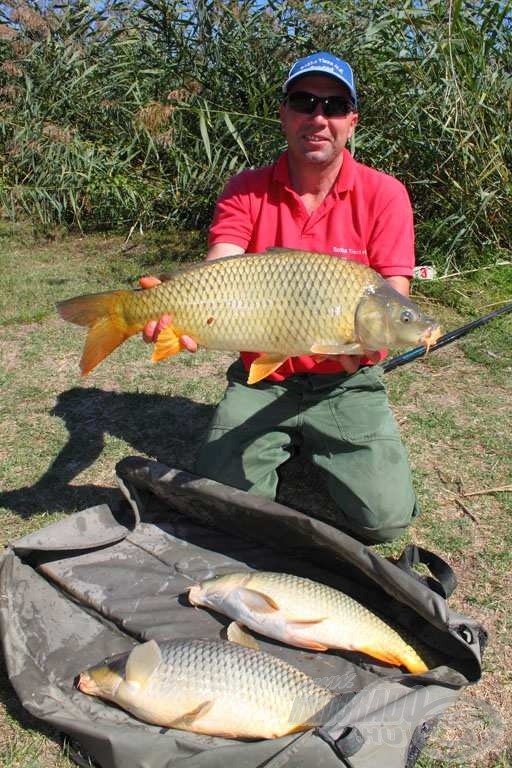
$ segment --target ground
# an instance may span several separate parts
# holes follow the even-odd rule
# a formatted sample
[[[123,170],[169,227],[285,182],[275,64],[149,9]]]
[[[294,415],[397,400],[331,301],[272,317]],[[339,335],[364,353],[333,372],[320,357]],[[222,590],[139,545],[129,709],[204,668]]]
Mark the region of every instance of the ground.
[[[197,447],[224,387],[224,372],[233,356],[213,352],[187,353],[153,367],[148,350],[138,338],[126,343],[85,380],[79,376],[78,361],[83,340],[82,330],[62,323],[52,309],[56,299],[133,283],[138,274],[170,268],[165,247],[141,241],[131,250],[123,249],[122,238],[92,236],[45,243],[5,230],[0,234],[0,262],[4,277],[0,305],[0,507],[2,515],[1,545],[75,510],[119,498],[112,471],[117,460],[129,454],[156,458],[171,466],[191,468]],[[410,541],[433,550],[448,561],[457,575],[458,585],[449,606],[482,622],[490,634],[480,683],[470,688],[420,758],[419,768],[441,768],[444,764],[488,768],[511,768],[512,698],[510,628],[512,536],[510,520],[512,510],[511,433],[512,360],[509,345],[512,324],[509,315],[422,359],[386,374],[390,400],[408,448],[422,514],[413,528],[398,543],[378,549],[385,555],[396,554]],[[24,711],[0,665],[0,762],[8,768],[58,768],[71,765],[53,734]],[[452,278],[435,291],[415,286],[416,299],[439,317],[448,330],[512,299],[510,267],[504,266],[480,279]],[[332,512],[320,478],[296,459],[284,471],[279,500],[329,520]],[[198,238],[191,245],[193,256],[199,256]]]

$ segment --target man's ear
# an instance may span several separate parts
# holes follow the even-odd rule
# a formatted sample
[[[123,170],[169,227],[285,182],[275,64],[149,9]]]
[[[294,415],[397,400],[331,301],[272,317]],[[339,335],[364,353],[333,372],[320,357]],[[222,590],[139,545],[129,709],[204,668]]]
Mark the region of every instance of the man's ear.
[[[352,113],[351,120],[351,122],[348,137],[349,139],[353,136],[359,117],[358,113]]]

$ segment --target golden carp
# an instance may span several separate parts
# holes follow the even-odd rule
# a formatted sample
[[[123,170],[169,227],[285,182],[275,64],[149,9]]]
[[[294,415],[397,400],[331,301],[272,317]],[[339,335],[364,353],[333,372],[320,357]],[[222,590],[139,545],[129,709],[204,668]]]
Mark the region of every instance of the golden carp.
[[[208,607],[226,615],[238,623],[259,633],[295,646],[320,651],[339,649],[361,652],[392,665],[403,666],[413,673],[424,673],[428,667],[412,646],[407,643],[398,632],[353,598],[344,593],[319,582],[289,574],[266,572],[239,572],[212,578],[191,587],[187,593],[191,604]]]
[[[153,353],[153,361],[161,360],[180,351],[182,335],[190,336],[201,346],[216,350],[260,352],[249,373],[248,382],[253,383],[268,376],[290,356],[309,354],[324,356],[343,354],[362,354],[388,347],[424,344],[428,347],[439,338],[440,328],[434,320],[425,316],[417,306],[392,288],[387,281],[369,267],[356,262],[323,254],[283,249],[273,249],[261,254],[246,254],[204,262],[177,272],[162,284],[145,290],[128,291],[124,290],[77,297],[60,302],[57,306],[62,319],[89,328],[81,363],[82,374],[86,374],[129,337],[141,331],[148,321],[170,314],[174,323],[160,332]]]
[[[111,701],[143,721],[167,727],[229,738],[275,738],[312,727],[326,721],[333,712],[336,696],[294,667],[268,653],[250,649],[225,641],[191,639],[169,641],[158,644],[153,640],[137,646],[130,652],[113,657],[81,673],[76,686],[85,693]]]

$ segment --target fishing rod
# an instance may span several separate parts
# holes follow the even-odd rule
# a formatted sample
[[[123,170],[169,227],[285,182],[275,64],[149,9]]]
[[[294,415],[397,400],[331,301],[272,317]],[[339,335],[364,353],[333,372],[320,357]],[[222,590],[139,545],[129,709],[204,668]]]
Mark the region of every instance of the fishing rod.
[[[435,344],[430,347],[429,352],[434,351],[452,342],[461,337],[470,331],[483,325],[494,318],[512,311],[512,302],[478,319],[468,323],[460,327],[441,336]],[[427,350],[425,346],[418,346],[392,358],[383,364],[383,368],[385,373],[410,362],[426,354]]]

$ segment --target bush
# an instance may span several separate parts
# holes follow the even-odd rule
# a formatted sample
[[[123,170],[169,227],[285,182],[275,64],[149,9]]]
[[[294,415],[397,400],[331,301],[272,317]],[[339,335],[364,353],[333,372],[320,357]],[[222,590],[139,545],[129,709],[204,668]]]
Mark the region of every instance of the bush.
[[[209,221],[215,200],[228,177],[243,167],[270,163],[283,146],[277,115],[280,86],[293,59],[314,50],[328,49],[352,62],[357,76],[361,118],[354,148],[359,159],[398,176],[409,187],[416,214],[419,260],[434,261],[442,269],[493,261],[508,245],[512,229],[511,126],[512,87],[511,4],[507,2],[393,0],[389,2],[332,0],[279,2],[198,0],[192,5],[170,0],[143,0],[132,5],[115,0],[99,5],[80,0],[72,4],[44,3],[15,0],[0,7],[0,152],[3,167],[0,182],[0,203],[12,218],[24,214],[48,226],[59,221],[76,227],[159,227],[175,221],[181,226],[203,227]]]

